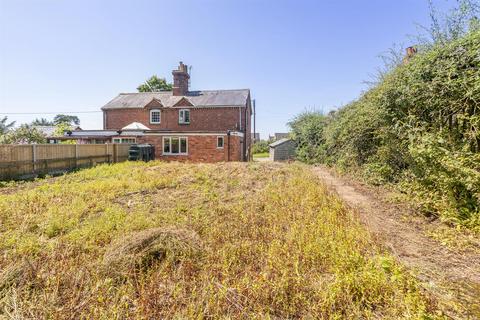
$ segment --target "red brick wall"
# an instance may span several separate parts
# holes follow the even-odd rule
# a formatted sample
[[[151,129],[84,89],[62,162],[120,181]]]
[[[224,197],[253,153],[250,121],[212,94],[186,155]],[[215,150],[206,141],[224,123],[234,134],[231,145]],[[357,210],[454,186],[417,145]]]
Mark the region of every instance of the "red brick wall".
[[[139,122],[154,130],[168,129],[174,131],[217,131],[238,130],[240,113],[239,109],[245,110],[243,108],[233,107],[198,108],[184,107],[190,110],[190,124],[179,124],[178,120],[180,108],[165,108],[161,109],[161,124],[150,124],[150,108],[128,109],[113,109],[104,111],[105,119],[105,130],[117,130],[122,128],[133,122]],[[244,125],[246,119],[242,119],[242,128]]]
[[[242,125],[242,129],[241,131],[245,133],[245,138],[244,140],[246,145],[244,146],[244,150],[245,160],[249,160],[245,157],[251,157],[250,151],[251,149],[251,127],[253,119],[252,118],[250,110],[251,106],[251,102],[250,97],[247,101],[247,107],[246,109],[242,109],[242,114],[241,112],[242,119],[241,121]]]
[[[240,144],[240,137],[231,135],[230,138],[230,144],[228,144],[228,137],[225,133],[224,138],[224,148],[222,149],[217,148],[217,135],[200,135],[196,136],[192,135],[187,136],[188,151],[188,155],[163,155],[163,136],[159,135],[148,135],[137,138],[137,143],[149,143],[155,145],[155,151],[156,159],[170,161],[181,161],[204,162],[213,162],[232,161],[241,161]],[[228,151],[230,151],[230,157],[228,157]]]

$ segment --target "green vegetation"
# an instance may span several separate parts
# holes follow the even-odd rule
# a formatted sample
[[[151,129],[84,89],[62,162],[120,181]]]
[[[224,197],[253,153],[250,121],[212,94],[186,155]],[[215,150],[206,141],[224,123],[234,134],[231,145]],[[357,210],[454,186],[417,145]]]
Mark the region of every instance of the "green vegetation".
[[[54,124],[54,122],[49,120],[45,118],[36,118],[31,124],[34,126],[53,126]]]
[[[393,319],[406,318],[431,319],[438,315],[435,304],[423,295],[414,278],[376,243],[348,209],[313,176],[307,167],[296,165],[228,163],[224,164],[128,163],[104,165],[56,178],[27,183],[0,191],[0,314],[13,318],[91,318],[95,319],[130,318],[152,319],[171,318],[376,318]]]
[[[293,134],[297,142],[299,159],[310,163],[322,162],[350,172],[356,172],[373,184],[393,184],[401,190],[428,214],[438,216],[446,222],[467,227],[480,233],[480,31],[476,29],[453,41],[436,45],[416,55],[406,63],[399,65],[389,73],[383,76],[378,84],[365,93],[360,99],[327,116],[313,112],[301,114],[291,122]]]
[[[36,119],[29,124],[22,124],[16,128],[13,127],[16,122],[7,123],[7,117],[0,119],[0,144],[40,144],[47,143],[47,138],[45,134],[35,126],[51,126],[55,125],[55,129],[54,136],[63,136],[65,130],[73,130],[74,126],[78,126],[80,123],[79,117],[73,115],[57,114],[52,121],[48,120],[44,118]],[[68,141],[60,142],[69,144],[76,143],[72,140]]]
[[[167,83],[165,78],[159,78],[158,76],[154,75],[148,79],[142,84],[137,87],[138,92],[152,92],[167,91],[171,91],[173,87],[172,84]]]
[[[268,158],[269,156],[269,152],[263,152],[261,153],[257,153],[253,155],[254,160],[256,158]]]
[[[11,122],[7,122],[8,120],[8,116],[7,118],[6,116],[1,119],[0,120],[0,135],[6,134],[15,124],[15,121]]]
[[[54,117],[53,122],[53,124],[58,126],[59,125],[63,124],[71,126],[76,125],[76,126],[80,125],[80,118],[79,120],[78,116],[72,115],[58,114]]]
[[[252,149],[253,154],[266,153],[270,152],[269,151],[269,144],[274,141],[260,140],[258,141],[257,141],[253,144]]]
[[[23,144],[42,143],[46,143],[46,137],[43,132],[32,126],[27,124],[23,124],[17,128],[9,129],[6,133],[2,134],[0,132],[0,144]]]

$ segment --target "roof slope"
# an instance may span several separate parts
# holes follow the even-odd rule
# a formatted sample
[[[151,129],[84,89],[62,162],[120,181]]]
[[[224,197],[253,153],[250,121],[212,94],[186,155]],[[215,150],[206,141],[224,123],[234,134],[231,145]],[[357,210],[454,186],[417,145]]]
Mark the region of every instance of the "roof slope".
[[[172,107],[184,97],[196,107],[210,107],[233,106],[246,106],[249,95],[249,89],[240,89],[238,90],[224,90],[194,91],[190,92],[185,96],[173,96],[171,91],[139,93],[122,93],[103,106],[101,110],[112,109],[135,108],[143,108],[154,99],[160,102],[165,107]]]
[[[274,142],[269,145],[271,147],[275,147],[282,144],[287,142],[292,140],[288,138],[284,138],[279,140],[275,142]]]
[[[122,130],[149,130],[151,129],[141,123],[137,122],[133,122],[128,125],[122,128]]]

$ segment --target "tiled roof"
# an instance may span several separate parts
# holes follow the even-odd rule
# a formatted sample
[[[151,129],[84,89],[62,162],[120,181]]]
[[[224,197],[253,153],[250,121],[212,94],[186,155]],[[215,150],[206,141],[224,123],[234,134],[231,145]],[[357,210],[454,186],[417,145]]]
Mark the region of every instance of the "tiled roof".
[[[269,145],[271,147],[275,147],[291,140],[292,139],[284,138],[279,140],[275,142],[274,142]]]
[[[237,90],[222,90],[194,91],[190,92],[185,96],[173,96],[171,91],[140,93],[122,93],[102,107],[102,110],[109,109],[132,108],[143,108],[154,99],[160,102],[165,107],[171,107],[178,103],[183,97],[192,103],[194,107],[210,107],[233,106],[246,106],[246,105],[249,94],[249,89],[241,89]]]

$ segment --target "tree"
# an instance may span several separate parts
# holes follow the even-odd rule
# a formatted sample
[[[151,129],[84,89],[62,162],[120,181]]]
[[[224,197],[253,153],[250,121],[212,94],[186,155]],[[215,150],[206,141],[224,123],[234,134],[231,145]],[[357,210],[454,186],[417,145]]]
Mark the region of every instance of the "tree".
[[[9,131],[5,134],[0,137],[0,144],[33,144],[46,143],[46,137],[41,131],[36,128],[28,124],[24,124],[19,127],[15,129]]]
[[[303,161],[310,162],[318,161],[324,158],[324,146],[325,140],[323,131],[327,125],[329,118],[322,113],[314,110],[315,111],[305,111],[298,115],[287,124],[291,129],[291,136],[296,145],[297,158]]]
[[[167,83],[165,78],[160,78],[155,75],[151,77],[142,84],[137,87],[138,92],[151,92],[168,91],[172,90],[172,84]]]
[[[15,121],[8,123],[7,124],[8,117],[5,116],[5,117],[0,120],[0,135],[6,134],[14,125],[15,123]]]
[[[53,126],[54,124],[54,122],[46,119],[45,118],[41,118],[39,119],[35,119],[31,124],[35,126]]]
[[[79,125],[80,123],[80,121],[78,117],[73,115],[69,115],[59,114],[55,116],[53,122],[55,125],[64,124],[75,125]]]

